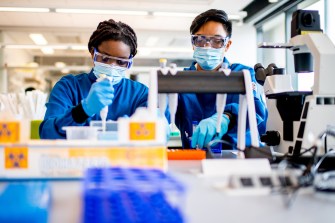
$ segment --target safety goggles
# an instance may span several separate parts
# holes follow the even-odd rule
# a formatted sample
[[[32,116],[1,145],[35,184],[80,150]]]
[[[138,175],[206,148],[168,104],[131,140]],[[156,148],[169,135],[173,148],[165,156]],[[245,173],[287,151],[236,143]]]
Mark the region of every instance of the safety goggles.
[[[133,61],[132,58],[128,59],[120,58],[107,55],[103,54],[98,52],[96,48],[94,48],[94,56],[93,60],[97,62],[98,62],[110,65],[114,65],[122,67],[129,68],[131,67]]]
[[[191,35],[191,40],[193,45],[197,47],[206,47],[204,46],[208,43],[210,44],[212,48],[220,48],[225,47],[229,39],[229,37],[214,36],[196,35]]]

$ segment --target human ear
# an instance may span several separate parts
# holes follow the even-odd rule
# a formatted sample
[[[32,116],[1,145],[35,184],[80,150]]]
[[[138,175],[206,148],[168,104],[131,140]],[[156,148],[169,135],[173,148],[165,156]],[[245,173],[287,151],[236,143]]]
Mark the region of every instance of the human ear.
[[[92,60],[93,60],[94,56],[94,48],[93,48],[88,52],[90,52]]]
[[[225,52],[227,52],[229,48],[232,43],[233,42],[229,39],[227,43],[225,48]]]

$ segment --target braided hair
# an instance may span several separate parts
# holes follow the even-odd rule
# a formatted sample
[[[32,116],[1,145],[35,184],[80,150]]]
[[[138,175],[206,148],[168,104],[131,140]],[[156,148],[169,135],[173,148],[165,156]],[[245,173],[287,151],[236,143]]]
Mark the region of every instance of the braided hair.
[[[225,11],[221,10],[214,9],[210,9],[198,15],[193,21],[190,27],[190,32],[191,34],[195,34],[206,22],[211,21],[220,22],[226,30],[228,37],[231,37],[232,33],[232,24],[230,20],[229,22],[228,16]]]
[[[137,37],[134,31],[131,27],[126,24],[119,21],[120,22],[116,22],[112,19],[107,20],[99,23],[96,30],[93,32],[88,43],[88,49],[91,53],[93,49],[98,47],[102,42],[109,40],[121,41],[128,45],[130,48],[131,56],[133,57],[136,55],[137,51]]]

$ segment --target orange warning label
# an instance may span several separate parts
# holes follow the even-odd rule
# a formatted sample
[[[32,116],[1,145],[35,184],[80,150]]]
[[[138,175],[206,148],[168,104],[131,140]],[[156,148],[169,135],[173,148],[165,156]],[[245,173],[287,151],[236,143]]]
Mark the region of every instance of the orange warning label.
[[[0,122],[0,142],[19,142],[20,138],[20,122]]]
[[[5,148],[4,153],[5,151],[5,169],[20,168],[24,168],[24,169],[28,168],[28,148],[26,147],[13,147],[11,148]]]
[[[156,128],[156,126],[155,122],[135,122],[131,122],[129,128],[130,134],[130,140],[155,140],[156,136],[155,132]]]

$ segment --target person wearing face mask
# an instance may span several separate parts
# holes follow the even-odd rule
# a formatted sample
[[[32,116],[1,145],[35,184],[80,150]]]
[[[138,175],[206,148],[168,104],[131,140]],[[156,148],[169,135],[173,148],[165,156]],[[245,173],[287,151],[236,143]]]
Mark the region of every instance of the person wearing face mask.
[[[43,139],[59,139],[66,138],[66,134],[62,127],[67,126],[88,126],[91,120],[101,120],[99,112],[106,106],[108,106],[107,120],[116,120],[120,117],[131,116],[137,108],[147,106],[148,88],[144,85],[138,82],[125,78],[125,72],[132,66],[133,58],[137,52],[137,38],[133,29],[124,23],[115,21],[111,19],[99,23],[96,30],[92,34],[88,43],[88,49],[92,57],[94,66],[90,72],[76,75],[69,74],[61,78],[55,85],[50,94],[49,100],[46,105],[47,109],[44,119],[39,128],[40,137]],[[104,79],[101,81],[96,81],[103,74]]]
[[[192,93],[179,94],[177,111],[176,116],[176,124],[181,133],[182,142],[183,148],[202,148],[207,146],[209,142],[215,139],[222,139],[230,143],[235,146],[237,145],[237,122],[239,106],[239,94],[228,94],[224,111],[222,115],[221,128],[220,134],[216,136],[216,123],[217,119],[216,108],[216,94]],[[254,71],[253,69],[244,65],[236,63],[231,64],[225,56],[232,42],[232,24],[228,19],[227,14],[222,10],[211,9],[198,15],[193,21],[190,27],[191,39],[194,51],[193,58],[195,60],[189,68],[183,70],[196,70],[217,71],[221,68],[228,68],[234,71],[249,70],[254,86],[257,86]],[[254,88],[254,97],[256,112],[258,128],[260,134],[265,133],[267,115],[267,110],[264,102],[259,92]],[[249,127],[246,132],[246,143],[249,147],[251,143],[250,132]],[[193,130],[192,123],[199,123]],[[192,141],[189,140],[189,136],[192,136]]]

